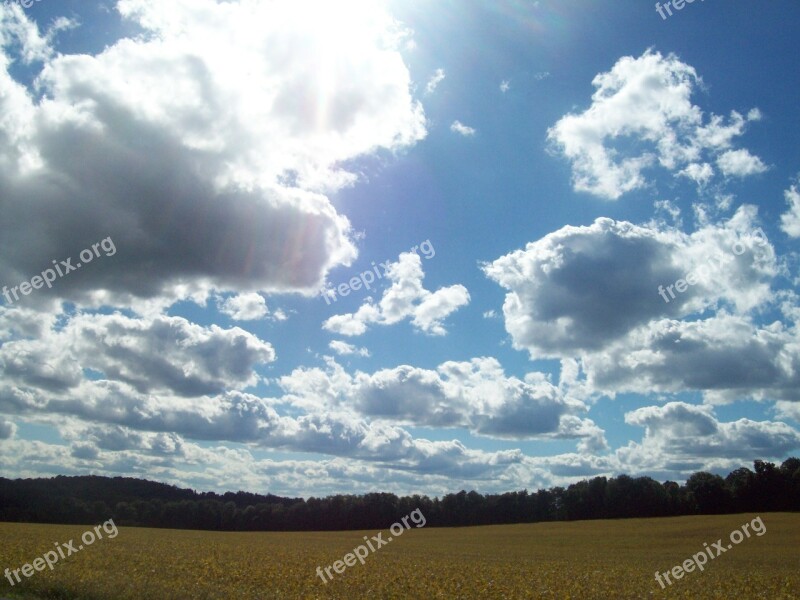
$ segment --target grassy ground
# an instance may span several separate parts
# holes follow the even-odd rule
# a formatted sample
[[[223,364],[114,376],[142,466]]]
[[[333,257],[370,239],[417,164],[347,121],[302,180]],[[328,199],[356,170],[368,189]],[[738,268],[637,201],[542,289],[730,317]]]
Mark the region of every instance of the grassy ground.
[[[404,598],[480,599],[491,598],[604,599],[612,598],[761,599],[800,599],[800,514],[766,513],[761,516],[767,531],[762,537],[752,536],[708,563],[703,572],[693,571],[662,591],[653,574],[670,569],[720,538],[727,547],[730,533],[756,516],[748,515],[554,523],[450,529],[413,528],[367,557],[365,566],[357,563],[325,585],[315,573],[316,567],[330,565],[377,531],[322,533],[227,533],[121,528],[115,540],[103,539],[56,564],[53,571],[37,572],[12,588],[5,578],[0,579],[0,598],[85,599],[90,600],[167,599],[385,599]],[[0,523],[0,569],[17,568],[72,538],[77,549],[86,526],[55,526]]]

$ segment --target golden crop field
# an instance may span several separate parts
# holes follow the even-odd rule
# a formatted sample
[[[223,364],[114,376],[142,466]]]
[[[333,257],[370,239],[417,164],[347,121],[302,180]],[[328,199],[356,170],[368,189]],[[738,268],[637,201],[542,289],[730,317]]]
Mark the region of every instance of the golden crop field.
[[[659,598],[788,600],[800,598],[800,514],[762,513],[766,533],[760,537],[752,536],[697,570],[661,590],[654,578],[655,571],[665,572],[722,537],[727,544],[729,533],[757,515],[737,515],[551,523],[447,529],[413,528],[368,556],[364,565],[357,563],[325,585],[315,573],[316,566],[329,566],[377,531],[318,533],[225,533],[132,528],[120,528],[117,538],[101,540],[56,564],[53,571],[44,569],[12,588],[6,579],[0,580],[0,598],[121,600],[130,599],[231,599],[484,599],[488,598],[607,599]],[[77,540],[90,527],[0,523],[0,569],[16,569],[71,538]]]

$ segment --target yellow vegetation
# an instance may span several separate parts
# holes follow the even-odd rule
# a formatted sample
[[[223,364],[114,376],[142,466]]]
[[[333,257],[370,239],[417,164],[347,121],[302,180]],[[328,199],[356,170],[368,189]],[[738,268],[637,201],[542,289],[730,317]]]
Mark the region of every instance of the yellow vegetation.
[[[708,564],[704,572],[694,572],[662,591],[654,579],[655,570],[666,571],[730,532],[756,515],[738,515],[553,523],[449,529],[413,528],[352,568],[325,585],[315,573],[316,567],[330,565],[376,531],[321,533],[229,533],[123,528],[115,539],[100,541],[54,566],[56,570],[37,573],[12,589],[6,579],[0,580],[0,597],[105,600],[149,599],[236,600],[265,599],[523,599],[629,599],[653,598],[786,600],[800,598],[800,576],[797,569],[800,540],[800,514],[761,513],[767,532],[763,537],[751,537]],[[77,539],[87,526],[58,526],[0,523],[0,570],[19,568],[53,547],[53,543]]]

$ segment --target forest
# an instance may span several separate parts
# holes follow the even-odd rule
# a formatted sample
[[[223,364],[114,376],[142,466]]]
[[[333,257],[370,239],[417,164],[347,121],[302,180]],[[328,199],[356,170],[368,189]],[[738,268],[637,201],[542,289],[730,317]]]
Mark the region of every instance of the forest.
[[[390,493],[370,493],[362,495],[338,495],[321,498],[289,498],[238,491],[219,494],[192,490],[136,478],[89,476],[59,476],[52,478],[0,480],[0,521],[63,524],[95,524],[112,518],[118,526],[231,531],[312,531],[382,529],[418,507],[426,517],[428,527],[441,527],[557,521],[800,510],[800,459],[791,457],[780,465],[755,459],[753,469],[739,468],[722,477],[705,471],[692,474],[683,485],[670,481],[660,483],[649,477],[596,477],[563,487],[482,495],[476,491],[451,493],[438,498],[417,495],[400,497]]]

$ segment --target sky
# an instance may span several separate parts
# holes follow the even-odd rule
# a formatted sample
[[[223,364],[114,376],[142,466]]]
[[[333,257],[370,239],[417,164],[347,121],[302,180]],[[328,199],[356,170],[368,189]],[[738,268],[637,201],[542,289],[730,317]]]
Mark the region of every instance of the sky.
[[[90,474],[147,478],[205,491],[241,490],[304,497],[379,491],[437,496],[463,489],[491,493],[565,485],[588,477],[627,474],[681,482],[700,469],[723,474],[760,458],[779,462],[800,452],[800,139],[796,28],[800,7],[794,0],[669,3],[548,0],[99,0],[14,0],[0,7],[0,475],[8,478]]]

